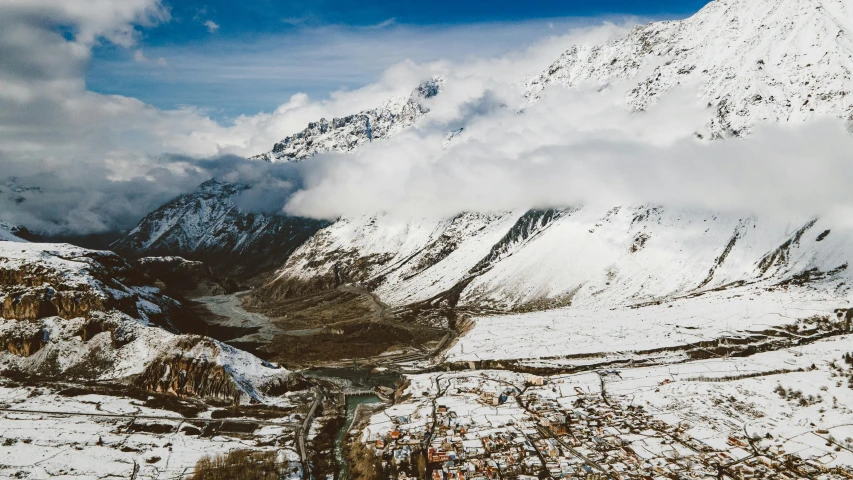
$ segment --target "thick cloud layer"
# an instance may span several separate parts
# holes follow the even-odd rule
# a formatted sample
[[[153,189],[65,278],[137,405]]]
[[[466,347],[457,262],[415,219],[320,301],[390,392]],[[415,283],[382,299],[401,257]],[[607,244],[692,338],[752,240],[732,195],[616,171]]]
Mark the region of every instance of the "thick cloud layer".
[[[455,68],[450,63],[440,61],[425,65],[406,62],[390,67],[377,81],[358,90],[333,93],[327,100],[315,101],[300,93],[271,112],[237,118],[230,126],[217,123],[193,108],[163,111],[129,97],[97,94],[87,90],[84,79],[95,45],[109,41],[145,56],[137,45],[140,29],[169,19],[168,9],[158,0],[131,0],[120,2],[101,0],[14,0],[0,3],[0,128],[0,218],[50,234],[83,234],[129,229],[147,212],[180,193],[188,192],[212,176],[228,179],[241,178],[259,186],[240,200],[248,207],[264,211],[280,211],[292,189],[301,184],[301,171],[237,159],[269,150],[273,143],[322,117],[342,116],[375,106],[394,95],[408,94],[422,79]],[[483,84],[490,75],[523,67],[532,73],[543,67],[576,39],[600,40],[622,30],[618,27],[608,26],[547,39],[530,50],[506,58],[471,62],[466,73],[472,83]]]
[[[556,87],[546,92],[545,98],[518,113],[512,108],[485,108],[485,113],[468,120],[464,131],[447,146],[442,145],[450,122],[435,122],[382,143],[368,145],[353,156],[325,155],[306,165],[305,187],[293,195],[285,210],[292,214],[326,217],[388,211],[408,215],[448,215],[467,210],[485,211],[598,203],[612,206],[650,203],[717,210],[744,210],[767,213],[796,211],[802,214],[821,214],[851,206],[853,192],[845,185],[853,173],[853,164],[848,160],[853,141],[842,120],[828,119],[797,125],[760,125],[750,138],[713,141],[699,139],[696,133],[703,132],[709,113],[696,99],[695,89],[688,85],[671,92],[645,113],[631,113],[621,100],[624,90],[615,84],[609,92],[598,92],[595,88],[571,90]],[[482,105],[500,104],[488,95],[469,102],[471,112],[484,110]]]
[[[219,124],[193,108],[163,111],[132,98],[87,92],[83,79],[95,42],[112,42],[136,50],[137,28],[168,20],[168,11],[156,0],[63,2],[14,0],[0,5],[0,121],[0,219],[50,234],[100,233],[130,228],[147,212],[212,177],[254,185],[238,200],[244,209],[327,218],[384,211],[406,215],[452,215],[464,210],[487,211],[593,203],[616,205],[650,203],[716,209],[795,211],[811,214],[848,209],[853,202],[845,181],[853,176],[853,165],[845,158],[853,143],[840,121],[829,119],[799,126],[759,126],[749,139],[710,142],[696,138],[709,114],[697,101],[694,87],[683,85],[643,114],[631,113],[622,100],[628,84],[573,89],[550,88],[539,102],[527,104],[521,90],[522,76],[540,72],[566,48],[574,43],[597,43],[626,32],[624,26],[610,25],[579,29],[499,57],[424,63],[405,62],[389,67],[377,82],[355,91],[337,92],[319,103],[299,93],[270,113],[239,117],[230,125]],[[325,154],[298,164],[269,164],[244,158],[270,149],[272,143],[322,117],[342,116],[377,106],[392,95],[408,94],[418,82],[436,75],[445,77],[446,90],[431,100],[427,121],[388,140],[367,145],[353,155]]]

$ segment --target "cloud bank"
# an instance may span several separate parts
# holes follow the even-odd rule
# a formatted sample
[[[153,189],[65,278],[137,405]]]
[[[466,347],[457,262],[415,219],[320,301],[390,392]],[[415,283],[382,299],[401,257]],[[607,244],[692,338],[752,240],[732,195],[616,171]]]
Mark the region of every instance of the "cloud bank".
[[[333,92],[328,98],[318,101],[298,93],[271,112],[239,117],[227,124],[220,124],[195,107],[162,110],[130,97],[97,94],[86,89],[85,76],[96,44],[112,43],[128,49],[137,62],[163,68],[168,61],[155,50],[142,49],[138,43],[142,28],[170,20],[168,9],[158,0],[129,0],[125,2],[82,0],[77,2],[13,0],[0,5],[0,91],[0,218],[49,234],[75,234],[98,233],[131,228],[145,213],[211,177],[257,179],[259,188],[246,203],[265,211],[280,211],[293,185],[302,185],[302,172],[287,168],[288,179],[281,178],[285,169],[237,159],[269,150],[273,143],[322,117],[342,116],[375,106],[394,95],[408,94],[422,79],[453,69],[453,62],[439,61],[423,64],[408,61],[389,67],[377,80],[357,90]],[[479,65],[508,72],[524,63],[532,74],[578,38],[603,39],[622,30],[613,25],[546,38],[531,49],[505,58],[471,62],[467,81],[482,83],[489,74],[475,75]]]
[[[853,193],[846,185],[853,172],[849,157],[853,141],[842,120],[828,118],[800,125],[761,124],[750,138],[710,141],[697,138],[710,114],[697,100],[695,89],[686,84],[643,113],[631,113],[621,100],[624,90],[615,85],[608,93],[592,88],[569,90],[557,87],[547,91],[545,97],[519,114],[511,107],[485,109],[487,113],[467,119],[464,131],[447,146],[442,145],[452,121],[436,121],[382,143],[371,144],[352,155],[325,155],[305,164],[304,188],[296,192],[284,208],[290,214],[331,218],[384,211],[409,216],[414,215],[447,216],[463,211],[488,211],[593,204],[609,206],[652,204],[701,209],[771,213],[826,214],[853,206]],[[482,98],[465,103],[475,112],[487,104],[504,103]]]
[[[840,121],[829,119],[799,126],[760,126],[749,139],[710,142],[696,138],[708,115],[691,85],[682,85],[644,114],[633,113],[623,104],[625,85],[591,86],[574,89],[549,88],[539,102],[528,105],[521,93],[521,77],[544,70],[565,48],[577,43],[598,43],[626,32],[625,24],[580,28],[501,55],[425,62],[404,61],[388,67],[376,81],[356,90],[335,92],[319,102],[299,93],[271,112],[239,117],[229,124],[220,124],[195,107],[161,110],[130,97],[92,93],[84,81],[94,44],[108,41],[140,53],[140,61],[158,63],[138,47],[139,28],[168,20],[170,14],[158,0],[64,2],[12,0],[0,6],[0,140],[0,219],[50,234],[88,234],[128,229],[155,207],[211,178],[253,185],[238,201],[247,210],[334,219],[339,216],[390,212],[405,216],[445,216],[468,210],[489,211],[596,203],[619,205],[654,203],[687,207],[815,214],[848,209],[853,203],[845,181],[853,175],[853,164],[845,157],[853,142]],[[270,149],[273,143],[320,118],[342,116],[375,107],[393,95],[406,95],[422,80],[438,75],[445,78],[446,90],[431,100],[427,121],[390,139],[367,145],[354,154],[324,154],[298,164],[270,164],[243,158]]]

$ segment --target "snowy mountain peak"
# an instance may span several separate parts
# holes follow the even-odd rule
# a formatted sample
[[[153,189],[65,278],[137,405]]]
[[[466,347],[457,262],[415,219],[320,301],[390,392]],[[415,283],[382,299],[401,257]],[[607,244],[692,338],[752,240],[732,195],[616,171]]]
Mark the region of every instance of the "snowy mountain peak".
[[[391,98],[378,107],[341,118],[325,119],[309,123],[307,128],[276,143],[271,151],[251,158],[275,162],[300,161],[319,153],[353,151],[361,145],[374,140],[387,138],[412,125],[430,111],[424,102],[440,93],[445,81],[438,76],[422,83],[412,91],[410,95]]]
[[[568,50],[544,72],[528,81],[526,95],[534,102],[546,87],[556,84],[572,87],[585,83],[597,83],[604,86],[618,80],[627,81],[626,103],[636,111],[644,110],[677,85],[691,83],[699,84],[699,98],[709,109],[708,132],[714,137],[746,135],[760,121],[787,122],[801,121],[823,115],[850,118],[853,107],[851,72],[853,68],[853,4],[847,0],[716,0],[686,20],[651,23],[637,27],[626,37],[600,45],[579,45]]]

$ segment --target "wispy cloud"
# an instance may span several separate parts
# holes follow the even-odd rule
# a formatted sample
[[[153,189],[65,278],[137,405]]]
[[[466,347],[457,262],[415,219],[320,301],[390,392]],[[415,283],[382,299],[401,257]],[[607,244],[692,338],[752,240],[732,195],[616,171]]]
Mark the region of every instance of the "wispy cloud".
[[[389,27],[394,25],[397,23],[395,18],[388,18],[388,19],[370,26],[369,26],[365,28],[378,29]]]
[[[136,49],[133,54],[134,61],[138,63],[149,64],[155,64],[159,66],[167,66],[168,64],[165,58],[159,57],[152,59],[147,57],[144,53],[143,49]]]
[[[219,30],[220,26],[218,24],[211,20],[205,20],[204,25],[208,30],[209,33],[214,33]]]

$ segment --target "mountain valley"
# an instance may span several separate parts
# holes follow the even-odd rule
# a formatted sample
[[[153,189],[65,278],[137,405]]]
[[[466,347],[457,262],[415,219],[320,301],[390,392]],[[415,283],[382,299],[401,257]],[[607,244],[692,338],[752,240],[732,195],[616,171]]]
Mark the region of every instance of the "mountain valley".
[[[60,243],[37,243],[28,229],[0,222],[0,345],[0,478],[188,478],[203,455],[245,451],[275,457],[277,478],[422,478],[451,479],[533,478],[646,479],[717,478],[840,479],[853,477],[853,230],[845,212],[808,212],[808,207],[762,211],[745,206],[719,210],[675,203],[538,205],[441,215],[376,212],[322,219],[255,211],[245,198],[258,186],[214,178],[152,211],[104,252]],[[744,142],[767,124],[790,129],[815,121],[849,122],[853,113],[853,3],[846,0],[714,0],[690,18],[639,25],[622,37],[601,44],[572,46],[546,69],[517,79],[519,109],[507,119],[533,115],[562,89],[585,89],[619,97],[634,119],[693,85],[705,125],[686,139],[702,149],[718,142]],[[456,101],[453,76],[425,76],[412,93],[345,117],[315,120],[248,161],[308,168],[331,157],[343,163],[444,128],[442,101]],[[464,126],[442,133],[441,162],[479,141],[476,114]]]

